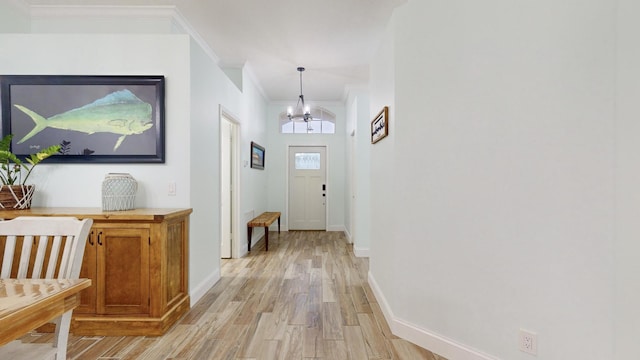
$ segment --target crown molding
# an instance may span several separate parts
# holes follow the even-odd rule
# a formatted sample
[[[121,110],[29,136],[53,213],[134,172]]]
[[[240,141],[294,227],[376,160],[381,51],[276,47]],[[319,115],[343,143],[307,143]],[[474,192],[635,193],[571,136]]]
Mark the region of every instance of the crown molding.
[[[246,61],[243,67],[243,72],[252,82],[262,96],[268,104],[270,100],[261,84],[258,79],[249,61]]]
[[[191,36],[194,40],[203,50],[211,59],[214,63],[220,66],[220,59],[215,52],[196,30],[187,20],[178,9],[174,5],[173,14],[173,21],[183,29],[187,33]]]
[[[169,18],[173,16],[176,11],[175,6],[136,6],[130,5],[126,6],[106,5],[30,5],[30,13],[32,17],[111,17],[162,17]]]
[[[153,18],[168,19],[177,27],[185,33],[191,36],[193,39],[216,64],[219,64],[220,60],[218,56],[202,37],[180,12],[177,7],[172,5],[160,6],[94,6],[72,5],[68,6],[62,5],[30,5],[29,10],[31,18],[81,17],[94,17],[145,18]],[[23,0],[12,0],[21,2]]]

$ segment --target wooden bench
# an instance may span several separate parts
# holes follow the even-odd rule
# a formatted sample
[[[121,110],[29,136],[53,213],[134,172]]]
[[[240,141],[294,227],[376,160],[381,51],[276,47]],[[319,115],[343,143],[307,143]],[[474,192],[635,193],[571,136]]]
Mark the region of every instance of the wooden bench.
[[[280,234],[280,213],[276,211],[272,212],[264,212],[247,223],[247,230],[249,230],[249,236],[248,240],[249,246],[249,251],[251,251],[251,234],[254,227],[264,227],[264,238],[265,250],[269,252],[269,227],[274,221],[278,220],[278,234]]]
[[[268,251],[268,241],[269,227],[273,222],[277,220],[278,224],[278,233],[280,233],[280,212],[265,212],[260,215],[254,218],[247,223],[248,231],[248,251],[251,251],[252,229],[254,227],[265,227],[265,250]]]

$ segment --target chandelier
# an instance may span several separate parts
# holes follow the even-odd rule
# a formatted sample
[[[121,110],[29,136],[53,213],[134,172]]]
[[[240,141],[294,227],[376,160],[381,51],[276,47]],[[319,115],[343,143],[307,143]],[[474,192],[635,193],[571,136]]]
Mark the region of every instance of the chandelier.
[[[290,106],[287,109],[287,116],[291,122],[297,119],[302,119],[303,121],[308,123],[310,120],[314,120],[310,113],[310,107],[305,105],[304,97],[302,89],[302,74],[306,69],[303,67],[298,67],[297,70],[300,74],[300,94],[298,98],[298,101],[295,108],[296,113],[294,113],[294,108]]]

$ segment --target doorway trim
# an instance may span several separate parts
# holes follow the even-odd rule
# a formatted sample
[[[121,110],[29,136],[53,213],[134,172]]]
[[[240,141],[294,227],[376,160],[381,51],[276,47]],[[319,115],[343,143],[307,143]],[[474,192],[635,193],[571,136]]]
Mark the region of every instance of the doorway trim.
[[[237,116],[223,106],[219,104],[219,138],[222,134],[223,118],[227,120],[234,125],[231,130],[233,154],[231,154],[231,176],[233,180],[231,187],[232,196],[231,197],[231,231],[233,235],[231,247],[231,258],[238,258],[240,253],[241,235],[239,226],[240,212],[240,194],[241,190],[240,167],[240,143],[241,125]],[[221,242],[223,236],[222,231],[223,227],[220,225],[220,231],[219,238]],[[219,194],[222,199],[222,182],[220,182]],[[222,142],[219,140],[220,152],[222,154]],[[220,162],[218,171],[221,171],[222,162]],[[220,211],[220,221],[222,221],[222,214]]]

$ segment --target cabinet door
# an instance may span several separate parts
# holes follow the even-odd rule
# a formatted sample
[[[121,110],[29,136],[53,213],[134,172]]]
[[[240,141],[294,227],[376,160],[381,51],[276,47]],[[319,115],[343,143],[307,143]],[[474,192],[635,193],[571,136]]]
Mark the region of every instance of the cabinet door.
[[[85,247],[84,255],[79,277],[82,278],[87,278],[91,279],[92,283],[90,287],[83,290],[80,294],[80,304],[74,311],[74,313],[83,314],[96,314],[97,278],[97,268],[96,257],[97,255],[96,232],[92,229],[87,240]]]
[[[149,314],[149,228],[96,228],[97,235],[96,240],[97,250],[97,313],[107,315],[134,314]]]

